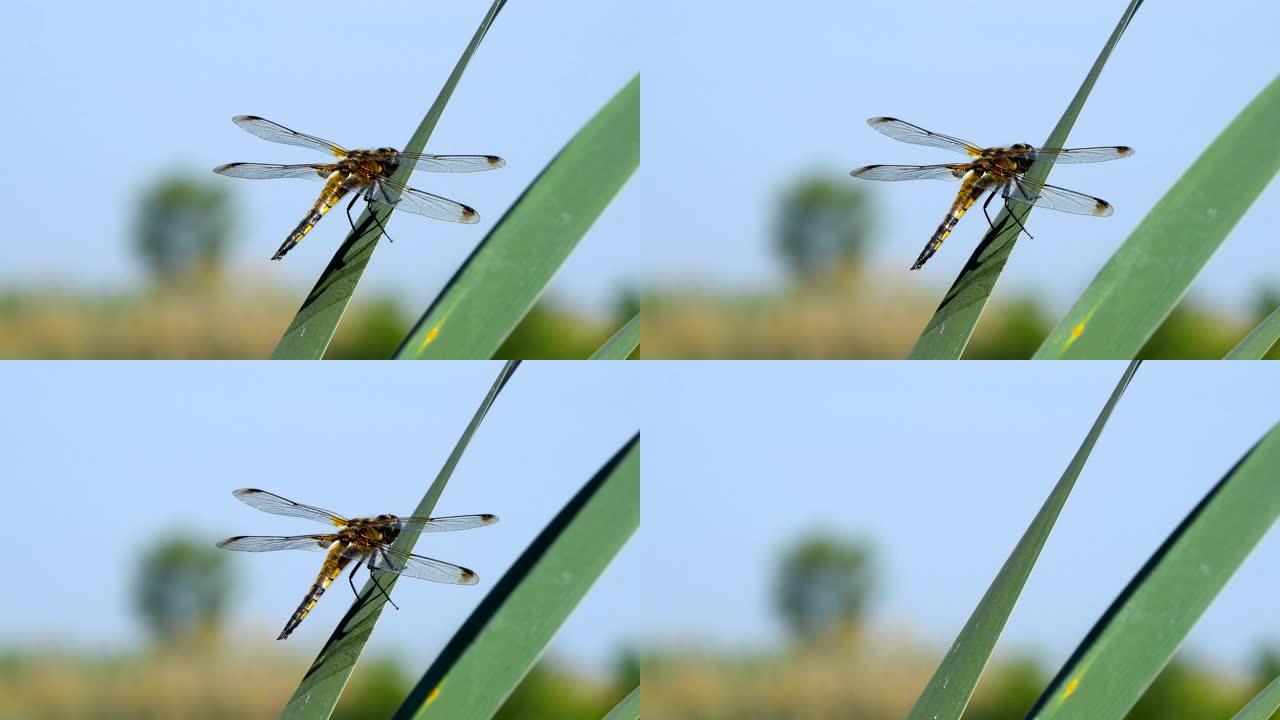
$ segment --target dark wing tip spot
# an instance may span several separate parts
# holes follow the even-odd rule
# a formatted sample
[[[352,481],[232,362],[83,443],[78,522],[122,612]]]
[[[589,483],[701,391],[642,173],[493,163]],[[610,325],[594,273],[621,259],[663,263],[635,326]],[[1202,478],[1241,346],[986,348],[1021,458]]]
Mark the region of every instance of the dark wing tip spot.
[[[491,168],[500,168],[505,166],[505,161],[501,157],[495,156],[486,156],[487,162]]]
[[[1094,212],[1094,215],[1099,216],[1110,216],[1113,212],[1113,206],[1105,200],[1095,198],[1096,204]]]
[[[491,514],[484,514],[480,517],[482,517],[483,521],[490,524],[498,522],[498,516]]]
[[[1134,153],[1134,148],[1127,146],[1118,146],[1117,150],[1120,156],[1125,157],[1132,156]]]
[[[880,116],[876,117],[873,117],[867,120],[868,125],[874,125],[886,122],[892,122],[896,121],[896,118],[889,117],[885,116]]]
[[[230,163],[217,166],[218,167],[213,168],[213,172],[219,174],[224,174],[228,170],[239,163]]]
[[[257,120],[261,120],[262,118],[258,116],[250,115],[238,115],[233,117],[233,122],[238,124],[244,122]]]
[[[216,546],[220,548],[226,548],[226,546],[239,540],[246,536],[234,536],[222,540],[216,543]]]
[[[479,220],[478,212],[472,208],[467,206],[463,206],[460,222],[467,224],[477,223]]]
[[[478,575],[475,572],[465,568],[461,568],[459,584],[468,585],[473,585],[477,583],[479,579]]]
[[[872,170],[876,168],[881,167],[881,165],[869,165],[871,166],[866,166],[850,171],[850,175],[854,177],[860,177],[864,172]]]

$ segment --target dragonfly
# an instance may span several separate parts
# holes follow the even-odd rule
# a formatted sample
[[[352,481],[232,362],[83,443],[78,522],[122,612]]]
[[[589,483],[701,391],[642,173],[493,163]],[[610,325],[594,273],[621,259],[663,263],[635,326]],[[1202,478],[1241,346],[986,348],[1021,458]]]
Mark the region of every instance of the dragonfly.
[[[983,193],[991,191],[982,207],[989,223],[993,226],[987,208],[996,194],[1010,202],[1084,215],[1110,216],[1114,208],[1105,200],[1044,183],[1023,175],[1037,159],[1055,163],[1092,163],[1128,157],[1134,154],[1133,148],[1126,146],[1075,148],[1039,148],[1023,143],[1002,147],[982,148],[957,138],[932,132],[895,118],[875,117],[867,121],[872,128],[892,138],[904,142],[956,151],[971,157],[971,162],[930,165],[871,165],[850,171],[852,176],[871,180],[896,181],[921,179],[958,180],[963,183],[947,216],[938,227],[911,269],[920,269],[937,250],[959,220]],[[1022,232],[1027,232],[1015,215],[1010,215]]]
[[[479,215],[473,208],[448,199],[412,188],[391,177],[399,166],[418,170],[461,173],[498,169],[506,164],[502,158],[491,155],[440,155],[404,152],[388,147],[369,150],[348,150],[327,140],[297,132],[259,116],[241,115],[233,118],[233,122],[246,131],[265,140],[317,150],[332,155],[337,161],[330,163],[293,164],[230,163],[213,168],[215,173],[231,177],[257,179],[298,178],[324,180],[326,185],[312,208],[277,250],[271,260],[279,260],[303,238],[327,212],[350,192],[351,200],[347,207],[348,220],[355,229],[351,216],[352,205],[361,198],[372,204],[389,206],[435,219],[463,223],[478,223]],[[385,235],[385,230],[375,214],[375,221]]]
[[[295,502],[261,489],[245,488],[233,491],[234,496],[251,507],[273,514],[319,521],[335,526],[332,533],[291,536],[238,536],[227,538],[217,543],[218,547],[230,550],[260,552],[300,549],[326,552],[326,557],[318,576],[277,639],[286,639],[308,614],[331,584],[352,561],[357,562],[347,577],[355,594],[354,576],[363,564],[383,596],[394,605],[372,570],[392,572],[399,575],[450,584],[471,585],[478,583],[478,576],[473,570],[415,554],[391,545],[401,532],[408,530],[424,532],[455,531],[491,525],[498,521],[495,515],[487,514],[441,517],[401,517],[385,514],[370,518],[347,519],[324,509]]]

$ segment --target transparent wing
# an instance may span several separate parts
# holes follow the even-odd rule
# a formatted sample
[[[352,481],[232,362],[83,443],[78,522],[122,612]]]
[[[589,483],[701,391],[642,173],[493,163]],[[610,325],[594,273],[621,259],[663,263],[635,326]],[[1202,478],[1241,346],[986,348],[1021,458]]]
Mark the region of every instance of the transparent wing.
[[[401,524],[402,529],[429,532],[454,531],[486,526],[496,523],[498,519],[495,515],[489,514],[426,518],[422,517],[408,517],[398,518]]]
[[[505,166],[505,161],[500,157],[489,155],[437,155],[421,153],[403,153],[398,153],[398,164],[420,170],[436,172],[444,172],[463,173],[497,169]]]
[[[413,213],[436,219],[469,224],[478,222],[479,218],[478,214],[473,208],[451,200],[408,187],[394,180],[387,178],[381,178],[370,186],[365,195],[368,201],[390,206]]]
[[[870,180],[889,181],[897,181],[923,179],[954,180],[963,178],[964,174],[971,168],[971,164],[945,164],[941,165],[914,166],[906,165],[875,165],[863,167],[850,171],[852,176]]]
[[[982,149],[960,139],[935,133],[895,118],[883,117],[875,117],[866,121],[872,128],[894,139],[904,142],[952,150],[976,157],[982,153]]]
[[[231,550],[254,552],[262,552],[300,549],[324,551],[339,537],[335,534],[323,535],[281,536],[236,536],[225,539],[217,543],[218,547]]]
[[[313,136],[297,132],[261,117],[246,115],[241,115],[233,118],[233,122],[246,131],[268,141],[302,147],[328,153],[340,158],[347,155],[348,151],[340,146],[326,140]]]
[[[250,488],[244,488],[233,491],[233,495],[251,507],[273,514],[315,520],[341,527],[348,525],[348,520],[332,512],[315,507],[294,502],[285,498],[263,490]]]
[[[1104,200],[1058,187],[1041,183],[1018,175],[1005,188],[1002,192],[1003,197],[1013,202],[1072,213],[1097,216],[1110,216],[1113,211],[1112,206]]]
[[[1112,146],[1108,147],[1073,148],[1069,149],[1050,149],[1034,148],[1030,151],[1022,153],[1010,153],[1020,155],[1030,155],[1038,159],[1042,158],[1048,161],[1059,164],[1072,164],[1100,162],[1128,157],[1134,154],[1133,148],[1126,146]]]
[[[212,170],[216,173],[231,177],[254,179],[278,179],[289,178],[318,179],[323,180],[336,169],[337,165],[311,164],[277,165],[273,164],[241,163],[231,163],[218,166]]]
[[[375,552],[370,561],[370,565],[377,569],[390,571],[402,575],[441,583],[470,585],[478,583],[478,575],[467,568],[409,553],[390,546],[382,546]]]

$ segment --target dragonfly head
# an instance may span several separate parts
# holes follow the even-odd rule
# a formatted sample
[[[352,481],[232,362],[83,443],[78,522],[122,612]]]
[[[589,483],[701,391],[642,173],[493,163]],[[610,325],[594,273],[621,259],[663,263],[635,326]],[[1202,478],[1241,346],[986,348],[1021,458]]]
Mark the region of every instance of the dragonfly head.
[[[1015,154],[1014,158],[1017,165],[1017,171],[1022,172],[1028,169],[1034,161],[1035,157],[1033,145],[1025,143],[1018,143],[1009,147]],[[1018,155],[1015,153],[1025,153]]]
[[[382,535],[385,542],[390,542],[395,540],[401,529],[401,524],[398,517],[390,514],[382,514],[373,519],[379,523],[379,527]]]

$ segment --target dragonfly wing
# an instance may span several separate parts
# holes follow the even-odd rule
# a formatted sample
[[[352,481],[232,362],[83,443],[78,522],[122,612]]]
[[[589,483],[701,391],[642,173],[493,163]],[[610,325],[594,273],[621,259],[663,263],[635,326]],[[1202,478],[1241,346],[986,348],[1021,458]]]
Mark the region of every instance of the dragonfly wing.
[[[398,153],[397,160],[399,165],[410,167],[414,169],[436,172],[444,172],[463,173],[497,169],[505,166],[505,161],[500,157],[489,155],[437,155],[421,153],[403,153]]]
[[[294,502],[285,498],[263,490],[251,488],[244,488],[233,491],[233,495],[251,507],[273,514],[315,520],[343,527],[348,524],[348,520],[332,512],[315,507]]]
[[[429,532],[454,531],[486,526],[496,523],[498,519],[495,515],[488,514],[426,518],[420,517],[411,517],[399,518],[402,529]]]
[[[970,168],[970,164],[945,164],[943,165],[915,166],[905,165],[875,165],[863,167],[851,171],[850,175],[864,179],[886,181],[897,181],[923,179],[952,180],[961,179]]]
[[[1041,183],[1019,175],[1008,184],[1002,192],[1003,197],[1013,202],[1071,213],[1098,216],[1110,216],[1114,209],[1109,203],[1102,199],[1054,186]]]
[[[975,157],[981,155],[982,149],[960,139],[932,132],[898,119],[886,117],[875,117],[866,121],[872,128],[891,138],[908,143],[946,149],[963,153]]]
[[[215,173],[231,177],[254,179],[278,179],[289,178],[312,179],[325,179],[336,169],[336,165],[306,164],[283,165],[248,163],[230,163],[213,168]]]
[[[1112,146],[1108,147],[1075,148],[1071,149],[1056,149],[1036,148],[1026,152],[1015,154],[1030,155],[1036,159],[1040,159],[1057,164],[1069,164],[1092,163],[1118,159],[1132,156],[1134,152],[1133,148],[1126,146]]]
[[[326,535],[278,536],[238,536],[227,538],[217,543],[218,547],[231,550],[254,552],[262,552],[299,549],[326,551],[338,537],[335,533]]]
[[[469,224],[478,222],[479,218],[478,214],[473,208],[442,197],[411,188],[388,178],[381,178],[370,186],[365,195],[366,199],[372,202],[390,206],[413,213],[436,219]]]
[[[241,115],[233,118],[234,123],[246,131],[268,141],[302,147],[328,153],[340,158],[345,157],[349,152],[343,148],[331,142],[320,138],[295,131],[273,122],[257,116]]]
[[[409,553],[390,546],[382,546],[375,551],[369,563],[373,568],[394,572],[401,575],[437,582],[452,584],[472,585],[478,583],[478,575],[467,568]]]

